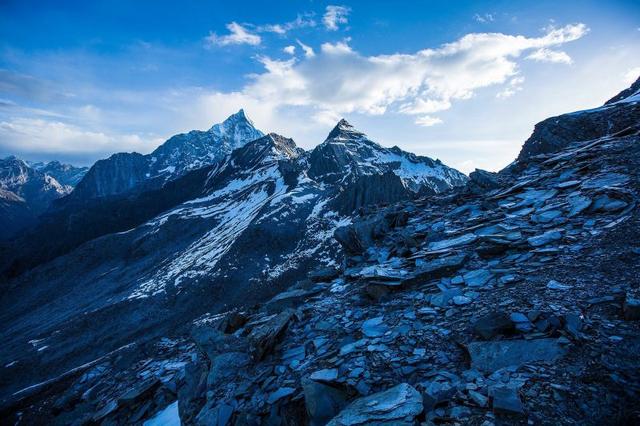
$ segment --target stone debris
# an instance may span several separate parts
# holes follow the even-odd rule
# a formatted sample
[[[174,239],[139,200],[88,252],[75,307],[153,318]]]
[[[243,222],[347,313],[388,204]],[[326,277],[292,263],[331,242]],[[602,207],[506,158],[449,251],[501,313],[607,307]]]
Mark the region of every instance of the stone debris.
[[[352,403],[343,410],[326,425],[329,426],[343,426],[376,424],[381,425],[413,425],[417,416],[423,411],[422,397],[418,391],[408,384],[402,383],[387,390],[358,399]]]
[[[568,349],[560,343],[558,339],[537,339],[535,340],[507,340],[491,342],[473,342],[468,345],[467,348],[471,357],[471,364],[473,368],[483,371],[492,372],[510,366],[520,366],[526,363],[541,361],[554,361],[565,354]]]

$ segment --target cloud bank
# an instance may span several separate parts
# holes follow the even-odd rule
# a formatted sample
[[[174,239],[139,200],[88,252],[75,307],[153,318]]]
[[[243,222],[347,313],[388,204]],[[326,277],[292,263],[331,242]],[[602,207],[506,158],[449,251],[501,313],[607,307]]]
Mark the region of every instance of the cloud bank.
[[[494,85],[505,85],[497,97],[508,98],[521,89],[524,79],[520,76],[519,63],[523,60],[568,64],[572,61],[567,53],[557,49],[564,44],[577,40],[587,34],[588,28],[580,23],[549,29],[541,37],[529,37],[496,33],[473,33],[437,48],[421,50],[412,54],[400,54],[365,56],[350,48],[348,39],[340,42],[322,44],[317,54],[309,47],[299,42],[305,53],[304,57],[281,60],[263,56],[257,57],[264,68],[263,72],[252,76],[250,81],[242,90],[225,95],[243,99],[245,103],[261,103],[275,110],[284,107],[308,107],[314,111],[314,117],[321,121],[351,113],[379,115],[391,112],[414,116],[416,125],[431,126],[443,121],[433,114],[450,109],[455,102],[471,98],[477,90]],[[225,96],[224,92],[216,96]]]

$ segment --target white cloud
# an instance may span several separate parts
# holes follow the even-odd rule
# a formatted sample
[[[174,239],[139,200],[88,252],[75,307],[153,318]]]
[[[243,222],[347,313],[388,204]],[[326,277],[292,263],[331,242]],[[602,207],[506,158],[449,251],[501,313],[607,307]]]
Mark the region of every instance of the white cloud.
[[[296,47],[294,45],[290,45],[283,48],[283,52],[288,53],[286,54],[294,55]]]
[[[569,55],[565,52],[561,51],[557,51],[545,48],[541,48],[528,55],[527,58],[533,60],[540,62],[547,62],[556,63],[571,64],[572,60]]]
[[[221,37],[212,31],[205,39],[205,41],[207,46],[221,46],[245,44],[252,45],[259,45],[261,42],[261,38],[259,35],[252,33],[246,28],[236,22],[232,22],[226,25],[226,26],[230,33]]]
[[[515,36],[496,33],[479,33],[469,34],[454,42],[431,49],[425,49],[412,54],[364,56],[353,50],[348,44],[348,39],[335,43],[323,43],[318,54],[300,59],[281,61],[263,57],[259,58],[265,69],[263,73],[252,75],[252,81],[241,90],[242,95],[271,105],[275,109],[286,107],[307,107],[314,111],[311,115],[321,117],[358,113],[369,115],[380,115],[390,111],[402,114],[421,116],[416,120],[421,126],[436,124],[438,119],[430,114],[450,109],[455,102],[473,97],[477,90],[491,86],[501,86],[505,89],[499,97],[508,97],[520,90],[524,80],[519,75],[518,61],[528,53],[576,40],[588,32],[583,23],[550,29],[540,37]]]
[[[272,32],[278,34],[285,34],[290,31],[295,29],[309,27],[315,27],[317,24],[313,18],[313,14],[305,13],[307,14],[299,14],[295,20],[291,21],[281,24],[271,24],[258,26],[254,27],[257,32]]]
[[[476,22],[482,23],[493,22],[495,19],[494,15],[490,13],[486,13],[481,15],[479,14],[475,14],[473,18]]]
[[[415,123],[418,125],[425,127],[429,127],[434,125],[444,123],[441,119],[427,115],[423,116],[421,116],[417,118],[416,117]]]
[[[303,43],[299,40],[296,40],[296,41],[303,51],[306,57],[309,58],[310,58],[316,55],[315,54],[312,48],[309,46]]]
[[[95,131],[89,131],[80,127],[57,120],[21,117],[0,122],[0,140],[2,140],[2,148],[8,151],[19,152],[34,152],[51,154],[99,154],[126,151],[148,152],[160,143],[161,139],[151,136],[146,138],[136,134],[123,134],[111,135]]]
[[[509,98],[516,94],[518,92],[523,90],[522,85],[524,82],[525,78],[521,76],[516,76],[511,79],[506,87],[502,90],[496,94],[496,98],[500,99],[504,99]]]
[[[345,6],[329,5],[326,9],[325,13],[323,17],[323,21],[325,28],[331,31],[335,31],[339,29],[339,25],[348,23],[348,18],[346,17],[350,14],[351,9]]]

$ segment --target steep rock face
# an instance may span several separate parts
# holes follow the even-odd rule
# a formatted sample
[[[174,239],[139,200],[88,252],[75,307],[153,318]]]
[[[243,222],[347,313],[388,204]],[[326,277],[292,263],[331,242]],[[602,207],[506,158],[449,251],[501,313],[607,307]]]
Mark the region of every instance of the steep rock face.
[[[55,178],[31,167],[28,163],[15,157],[0,159],[0,221],[3,225],[0,235],[0,239],[6,239],[13,236],[21,230],[29,227],[36,223],[37,217],[45,211],[53,201],[70,193],[72,189],[70,186],[60,184]]]
[[[236,149],[251,141],[263,136],[262,132],[254,128],[253,124],[242,110],[226,119],[223,123],[217,124],[207,131],[194,131],[173,136],[147,156],[136,153],[118,153],[104,160],[98,161],[78,184],[72,196],[65,202],[70,202],[120,194],[130,190],[146,182],[146,189],[156,188],[168,181],[195,169],[216,163]]]
[[[74,197],[82,196],[88,199],[107,196],[124,192],[132,188],[147,178],[148,168],[148,161],[146,157],[137,153],[119,153],[113,155],[107,159],[97,161],[78,184],[75,189]]]
[[[518,161],[525,161],[536,155],[557,151],[573,141],[579,141],[593,139],[607,135],[613,135],[630,127],[637,126],[640,121],[640,78],[633,85],[610,100],[601,107],[571,113],[549,118],[537,124],[531,136],[525,142],[518,157]]]
[[[418,156],[403,151],[396,147],[392,148],[384,148],[368,139],[364,133],[358,131],[345,120],[341,120],[330,133],[325,141],[314,149],[309,156],[309,176],[328,183],[342,183],[352,181],[363,175],[383,174],[390,171],[400,177],[406,187],[417,193],[424,187],[428,188],[436,192],[441,192],[466,183],[467,177],[461,173],[427,157]]]
[[[339,212],[343,214],[350,214],[364,206],[397,202],[403,200],[410,199],[416,195],[405,186],[401,178],[389,170],[383,174],[365,175],[359,176],[354,182],[347,185],[332,202],[332,206]]]

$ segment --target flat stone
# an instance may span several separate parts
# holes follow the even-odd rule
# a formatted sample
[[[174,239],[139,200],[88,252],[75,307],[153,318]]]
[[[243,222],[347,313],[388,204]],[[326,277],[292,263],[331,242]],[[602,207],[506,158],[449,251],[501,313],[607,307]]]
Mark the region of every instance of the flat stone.
[[[314,372],[310,375],[310,379],[312,380],[324,382],[331,382],[336,380],[338,376],[338,369],[323,369]]]
[[[433,242],[428,245],[428,249],[433,251],[445,249],[467,244],[474,242],[478,237],[472,233],[468,233],[455,238]]]
[[[532,237],[528,238],[527,240],[530,245],[534,247],[540,247],[562,238],[562,234],[557,230],[550,230],[542,234]]]
[[[346,355],[351,353],[355,351],[359,348],[363,346],[367,343],[367,339],[360,339],[360,340],[350,343],[349,343],[345,345],[340,348],[340,355]]]
[[[508,387],[495,387],[493,393],[493,410],[497,412],[513,414],[523,414],[524,412],[522,404],[516,388]]]
[[[362,329],[363,334],[368,337],[378,337],[383,335],[389,328],[384,324],[382,316],[370,319],[363,322]]]
[[[291,395],[295,392],[296,388],[286,387],[281,387],[269,395],[267,402],[270,404],[272,404],[283,398]]]
[[[601,195],[594,200],[592,207],[593,210],[596,211],[613,212],[621,210],[627,206],[628,204],[624,201],[618,199],[612,198],[606,195]]]
[[[453,297],[453,301],[455,305],[466,305],[472,302],[471,298],[467,297],[468,296],[458,295],[460,296],[455,296]]]
[[[558,339],[546,338],[547,339],[527,340],[509,340],[490,342],[474,342],[469,344],[467,348],[471,357],[472,368],[487,372],[492,372],[504,367],[513,366],[519,366],[526,363],[540,361],[553,361],[559,358],[565,354],[567,349],[559,343]]]
[[[564,189],[576,186],[580,184],[582,182],[578,180],[568,180],[570,181],[565,181],[557,184],[556,187],[556,188],[560,189]]]
[[[384,391],[357,399],[345,408],[326,425],[329,426],[344,426],[374,424],[380,425],[384,424],[395,425],[413,425],[417,416],[423,411],[423,406],[422,397],[418,391],[408,384],[403,383]]]
[[[463,278],[466,285],[472,287],[480,287],[485,285],[494,276],[489,270],[485,269],[478,269],[464,274]]]
[[[431,296],[430,303],[434,306],[440,307],[442,308],[446,307],[453,298],[462,294],[462,291],[459,289],[449,289],[435,295]]]
[[[543,212],[542,212],[533,216],[532,215],[532,219],[536,222],[541,223],[548,223],[552,221],[558,217],[562,215],[562,211],[558,210],[548,210]]]
[[[588,197],[580,195],[576,195],[568,198],[569,205],[570,207],[568,215],[569,217],[573,217],[577,215],[586,209],[589,208],[593,201]]]
[[[480,407],[486,407],[488,403],[488,398],[478,392],[473,390],[469,390],[468,392],[469,396],[474,402],[474,403]]]

